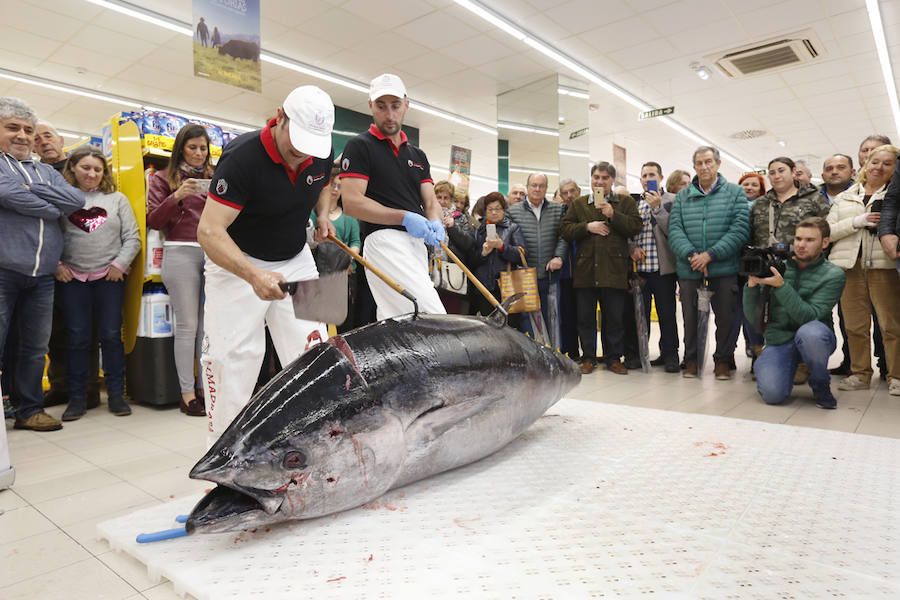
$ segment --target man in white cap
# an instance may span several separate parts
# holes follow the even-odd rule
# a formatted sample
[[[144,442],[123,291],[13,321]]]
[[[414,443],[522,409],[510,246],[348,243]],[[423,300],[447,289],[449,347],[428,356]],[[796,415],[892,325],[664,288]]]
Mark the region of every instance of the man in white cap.
[[[312,210],[328,215],[330,196],[328,185],[333,162],[332,135],[334,108],[330,96],[316,86],[301,86],[291,92],[264,129],[244,134],[229,143],[216,166],[208,193],[208,198],[198,226],[198,240],[208,257],[205,268],[205,335],[202,359],[209,427],[208,442],[211,446],[250,398],[265,350],[264,325],[268,325],[278,357],[285,366],[319,340],[327,339],[325,324],[295,319],[291,300],[279,287],[279,282],[314,279],[319,276],[306,240],[306,225]]]
[[[397,75],[382,74],[371,81],[369,103],[374,122],[367,131],[349,140],[344,150],[341,162],[342,201],[346,213],[359,219],[364,237],[363,255],[417,298],[420,312],[439,314],[446,313],[429,276],[426,244],[437,246],[447,237],[441,220],[442,210],[436,199],[428,161],[422,150],[410,144],[402,128],[403,119],[409,107],[405,86]],[[409,301],[372,274],[366,272],[367,281],[377,306],[377,317],[382,319],[410,312],[414,309]],[[331,223],[326,212],[317,212],[319,231]]]

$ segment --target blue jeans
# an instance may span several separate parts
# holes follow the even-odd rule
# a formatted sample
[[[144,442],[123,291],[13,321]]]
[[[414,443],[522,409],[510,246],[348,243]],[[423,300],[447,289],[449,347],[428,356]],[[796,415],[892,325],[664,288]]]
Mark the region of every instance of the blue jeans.
[[[811,321],[801,326],[797,331],[792,341],[778,345],[766,345],[756,361],[754,370],[759,394],[766,403],[772,405],[781,404],[789,398],[793,387],[793,379],[799,362],[803,362],[808,366],[810,373],[808,382],[814,393],[831,385],[827,363],[830,356],[836,348],[836,337],[833,330],[820,321]]]
[[[42,380],[51,327],[54,289],[54,279],[52,275],[33,277],[0,268],[0,364],[4,364],[2,353],[9,332],[13,327],[18,338],[16,346],[12,389],[8,391],[13,402],[18,420],[25,420],[35,414],[43,411]]]
[[[124,348],[122,340],[122,309],[125,287],[125,281],[114,282],[103,279],[84,282],[74,280],[60,285],[61,303],[66,325],[67,351],[66,361],[69,397],[74,400],[86,398],[86,382],[89,372],[89,353],[92,336],[92,323],[96,322],[101,349],[102,363],[109,398],[121,398],[124,393]]]

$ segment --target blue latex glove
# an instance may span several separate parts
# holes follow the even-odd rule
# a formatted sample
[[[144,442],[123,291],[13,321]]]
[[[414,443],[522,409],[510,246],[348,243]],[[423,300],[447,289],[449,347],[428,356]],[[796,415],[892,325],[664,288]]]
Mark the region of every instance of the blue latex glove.
[[[414,237],[424,239],[430,232],[429,222],[424,216],[411,212],[407,212],[403,219],[402,224],[407,231]]]
[[[432,220],[428,222],[428,228],[434,235],[434,242],[430,245],[439,246],[441,242],[446,242],[447,239],[446,230],[441,220]]]

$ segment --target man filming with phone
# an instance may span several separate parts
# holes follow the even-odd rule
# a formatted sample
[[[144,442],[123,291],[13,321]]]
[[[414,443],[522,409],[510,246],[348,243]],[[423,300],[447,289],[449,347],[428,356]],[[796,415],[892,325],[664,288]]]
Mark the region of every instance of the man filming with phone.
[[[776,266],[770,266],[771,277],[749,276],[747,284],[743,291],[743,308],[748,319],[755,320],[757,315],[763,313],[757,307],[763,287],[771,287],[768,324],[755,324],[764,328],[765,346],[755,364],[758,392],[766,404],[781,404],[789,398],[794,384],[794,377],[799,361],[805,363],[809,369],[808,383],[812,389],[816,406],[825,409],[836,409],[836,400],[831,392],[828,360],[836,346],[836,338],[832,325],[832,312],[842,293],[846,279],[843,269],[825,259],[822,252],[830,243],[830,226],[824,218],[808,217],[797,223],[793,244],[793,257],[785,261],[783,276]]]
[[[578,330],[582,348],[581,373],[588,374],[592,372],[597,361],[596,350],[597,327],[596,318],[596,305],[599,300],[603,318],[604,340],[603,353],[607,369],[617,374],[628,374],[627,369],[620,360],[624,352],[624,317],[628,274],[630,266],[629,238],[641,231],[642,223],[635,201],[630,195],[613,195],[612,190],[616,175],[616,168],[606,161],[594,165],[591,170],[592,193],[581,197],[572,202],[560,226],[560,232],[565,241],[576,241],[577,249],[573,272],[577,311]]]

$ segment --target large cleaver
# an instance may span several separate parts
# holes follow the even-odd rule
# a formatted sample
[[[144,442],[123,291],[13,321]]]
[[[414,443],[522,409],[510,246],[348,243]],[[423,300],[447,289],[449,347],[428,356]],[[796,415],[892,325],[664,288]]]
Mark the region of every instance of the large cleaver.
[[[341,325],[346,319],[348,307],[348,282],[346,269],[314,279],[279,283],[281,289],[291,295],[295,317],[299,319],[323,322],[327,324]]]

